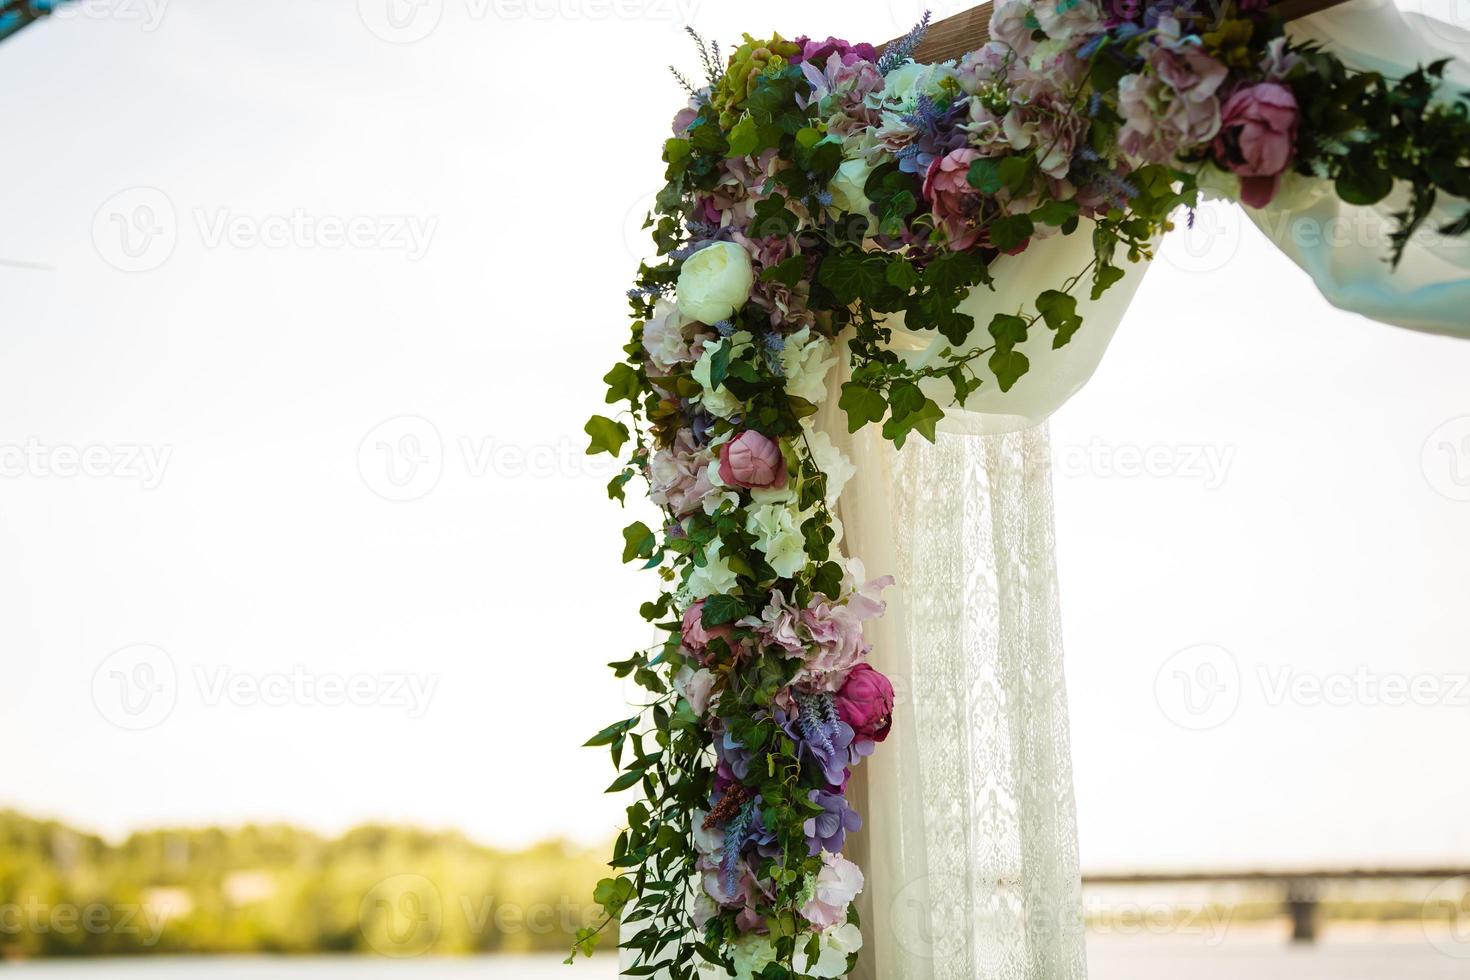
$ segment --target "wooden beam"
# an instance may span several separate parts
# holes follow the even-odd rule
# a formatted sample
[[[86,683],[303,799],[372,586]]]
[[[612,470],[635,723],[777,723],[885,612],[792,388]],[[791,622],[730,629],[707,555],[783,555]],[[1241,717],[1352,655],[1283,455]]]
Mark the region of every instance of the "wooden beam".
[[[915,53],[915,60],[922,62],[939,62],[958,58],[964,54],[982,47],[989,40],[988,27],[993,3],[987,1],[981,5],[932,23]],[[1270,6],[1286,20],[1294,20],[1338,5],[1348,0],[1280,0]]]

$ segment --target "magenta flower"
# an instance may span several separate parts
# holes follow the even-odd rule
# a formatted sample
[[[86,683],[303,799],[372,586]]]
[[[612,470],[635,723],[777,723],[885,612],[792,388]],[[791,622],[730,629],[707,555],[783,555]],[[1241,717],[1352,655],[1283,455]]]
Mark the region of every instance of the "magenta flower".
[[[881,742],[886,739],[891,729],[891,720],[894,703],[894,690],[888,678],[866,663],[860,663],[850,671],[843,686],[835,698],[835,707],[839,716],[860,736]]]
[[[1264,207],[1275,197],[1282,175],[1293,157],[1300,114],[1294,94],[1285,86],[1271,81],[1238,88],[1227,100],[1222,110],[1222,126],[1214,145],[1215,156],[1241,178],[1242,201],[1254,208]]]
[[[782,452],[777,442],[754,430],[746,430],[720,447],[719,471],[721,480],[727,485],[749,489],[785,486],[787,477],[787,468]]]
[[[791,60],[794,65],[803,62],[825,62],[831,55],[836,55],[843,65],[851,65],[858,61],[876,62],[878,57],[875,47],[868,43],[853,43],[830,36],[826,41],[816,41],[806,36],[798,37],[795,41],[801,48],[801,52]]]

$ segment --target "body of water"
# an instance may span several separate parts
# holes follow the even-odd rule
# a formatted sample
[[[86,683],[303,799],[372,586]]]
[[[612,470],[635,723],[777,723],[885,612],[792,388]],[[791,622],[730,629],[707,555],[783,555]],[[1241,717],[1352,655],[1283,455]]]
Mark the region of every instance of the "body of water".
[[[1427,943],[1327,943],[1310,947],[1291,947],[1279,942],[1227,942],[1217,946],[1149,939],[1115,939],[1103,937],[1089,940],[1089,971],[1091,980],[1390,980],[1462,980],[1470,975],[1470,959],[1448,954]],[[160,958],[38,962],[0,966],[0,973],[38,980],[275,980],[517,980],[616,980],[615,961],[602,957],[567,968],[556,958],[493,957],[469,959],[420,959],[397,961],[366,957],[301,959],[273,958],[234,959]]]

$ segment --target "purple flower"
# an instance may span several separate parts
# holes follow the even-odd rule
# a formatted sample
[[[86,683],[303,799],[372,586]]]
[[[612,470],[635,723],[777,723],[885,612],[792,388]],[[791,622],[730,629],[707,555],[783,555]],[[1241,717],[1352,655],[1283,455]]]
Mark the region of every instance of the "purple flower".
[[[789,61],[795,65],[805,61],[814,62],[824,62],[835,53],[842,64],[851,65],[857,61],[876,62],[878,55],[873,44],[863,43],[854,44],[831,36],[825,41],[817,41],[805,36],[796,38],[795,43],[803,49]]]
[[[810,801],[823,807],[823,813],[805,821],[804,832],[808,841],[810,854],[814,856],[824,850],[834,853],[841,853],[847,833],[855,832],[862,827],[861,817],[848,803],[842,794],[813,789],[808,795]]]
[[[850,725],[835,718],[835,711],[831,718],[809,718],[804,726],[799,719],[801,715],[789,715],[781,709],[776,710],[776,720],[786,734],[798,743],[799,752],[816,765],[827,783],[833,786],[845,786],[849,768],[873,752],[876,743],[869,739],[858,739]]]

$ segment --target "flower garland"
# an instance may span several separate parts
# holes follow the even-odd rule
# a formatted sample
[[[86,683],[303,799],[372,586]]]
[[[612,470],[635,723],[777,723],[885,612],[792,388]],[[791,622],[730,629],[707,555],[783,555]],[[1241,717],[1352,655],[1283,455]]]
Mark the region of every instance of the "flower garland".
[[[836,978],[852,972],[862,941],[854,900],[865,883],[843,844],[863,823],[844,795],[851,772],[891,731],[893,685],[869,664],[862,624],[882,615],[889,578],[867,579],[860,563],[841,554],[836,502],[854,467],[813,421],[839,355],[852,366],[838,401],[853,433],[871,423],[900,448],[913,431],[932,440],[943,412],[932,385],[947,383],[960,406],[982,383],[979,358],[1007,391],[1031,366],[1017,347],[1041,323],[1062,347],[1082,325],[1073,291],[1086,281],[1094,299],[1124,275],[1117,258],[1147,259],[1175,209],[1192,207],[1207,184],[1261,208],[1288,182],[1327,181],[1344,202],[1374,204],[1403,180],[1412,192],[1393,239],[1393,261],[1444,194],[1470,198],[1470,121],[1464,103],[1437,98],[1442,63],[1395,81],[1348,70],[1329,53],[1285,41],[1279,21],[1253,0],[1207,14],[1180,0],[1120,0],[1108,11],[1089,0],[1002,0],[993,12],[990,43],[950,64],[921,64],[911,59],[927,21],[885,51],[836,39],[746,39],[727,60],[697,37],[708,85],[683,84],[691,96],[663,150],[667,183],[648,222],[660,259],[643,265],[629,296],[634,323],[625,358],[606,375],[608,404],[626,403],[627,422],[594,415],[588,453],[632,454],[608,491],[617,500],[640,474],[666,518],[658,529],[636,521],[624,529],[624,558],[657,570],[665,586],[641,612],[667,639],[610,666],[646,691],[648,704],[587,742],[608,748],[620,773],[608,791],[642,788],[595,897],[606,913],[602,928],[581,930],[574,953],[592,954],[603,928],[620,922],[639,963],[630,975]],[[1042,238],[1088,232],[1093,260],[1036,297],[1031,309],[997,312],[983,333],[959,303],[974,288],[991,284],[991,263]],[[902,312],[909,330],[937,330],[950,345],[917,369],[889,349],[888,316]],[[1441,232],[1465,233],[1464,218]]]

